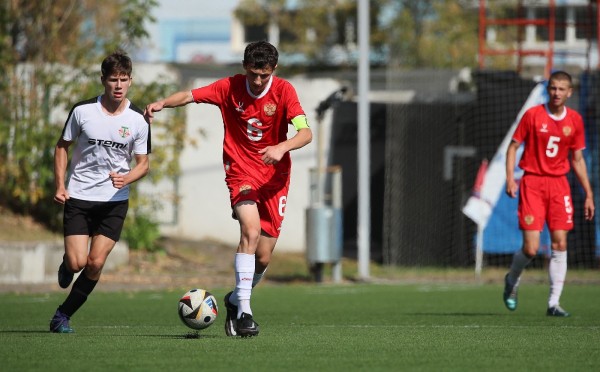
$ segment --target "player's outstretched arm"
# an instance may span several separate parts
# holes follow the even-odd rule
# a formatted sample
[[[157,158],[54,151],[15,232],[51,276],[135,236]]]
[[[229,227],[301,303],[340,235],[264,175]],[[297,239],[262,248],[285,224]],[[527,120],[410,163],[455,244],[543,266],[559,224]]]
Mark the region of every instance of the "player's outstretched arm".
[[[584,211],[585,219],[589,220],[593,219],[595,212],[595,207],[593,197],[593,192],[589,180],[588,176],[586,163],[581,150],[573,151],[573,154],[571,162],[573,170],[586,194],[586,198],[584,204]]]
[[[149,123],[151,123],[154,117],[154,112],[160,111],[164,108],[170,108],[179,107],[187,104],[193,102],[193,97],[191,91],[182,91],[174,94],[162,100],[151,103],[147,105],[144,111],[144,116]]]

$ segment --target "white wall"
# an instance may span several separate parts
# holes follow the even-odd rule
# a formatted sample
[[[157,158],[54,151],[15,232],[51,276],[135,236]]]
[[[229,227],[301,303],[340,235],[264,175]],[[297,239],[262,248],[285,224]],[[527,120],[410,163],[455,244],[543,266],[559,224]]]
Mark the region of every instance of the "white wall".
[[[177,213],[177,224],[162,226],[162,232],[166,235],[190,239],[213,238],[236,246],[239,240],[239,225],[231,216],[228,193],[224,180],[224,171],[222,165],[222,153],[223,125],[219,110],[212,105],[200,104],[191,104],[186,107],[187,121],[187,136],[197,139],[197,147],[186,146],[181,155],[181,176],[179,180],[179,194],[181,198]],[[309,204],[309,169],[316,166],[317,138],[317,126],[315,110],[319,103],[340,87],[340,83],[332,79],[309,80],[300,77],[289,79],[296,89],[301,103],[306,113],[313,132],[313,142],[304,148],[292,152],[292,175],[285,218],[277,249],[281,251],[305,251],[305,211]],[[331,123],[331,113],[327,113],[323,123],[327,139]],[[193,86],[198,87],[211,83],[215,79],[198,79]],[[296,131],[290,126],[290,136]],[[199,133],[200,129],[206,134],[204,138]]]

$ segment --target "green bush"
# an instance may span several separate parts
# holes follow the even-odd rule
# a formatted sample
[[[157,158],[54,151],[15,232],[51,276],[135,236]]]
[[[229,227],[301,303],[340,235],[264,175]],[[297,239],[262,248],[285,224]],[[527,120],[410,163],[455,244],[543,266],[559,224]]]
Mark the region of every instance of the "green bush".
[[[36,2],[17,0],[0,6],[0,204],[16,213],[31,216],[53,231],[60,232],[62,225],[62,207],[52,201],[55,191],[53,165],[54,149],[68,112],[76,102],[101,93],[102,87],[98,78],[100,61],[109,53],[118,48],[131,53],[148,34],[144,28],[146,22],[154,22],[150,9],[158,5],[157,0],[115,0],[74,2],[66,14],[62,2],[44,2],[43,7]],[[179,158],[185,137],[185,110],[172,110],[167,120],[155,120],[152,125],[153,151],[151,155],[151,171],[143,181],[154,185],[164,179],[175,179],[179,173]],[[137,181],[130,189],[130,214],[123,229],[129,244],[137,249],[159,250],[155,242],[159,235],[158,223],[146,217],[160,208],[142,192],[137,192]],[[135,84],[130,91],[130,100],[143,109],[146,104],[177,90],[175,83],[164,76],[148,84]],[[94,20],[108,17],[116,19],[110,28]],[[65,18],[59,20],[46,14],[64,14]],[[136,66],[134,61],[134,77],[136,72]]]
[[[143,215],[127,216],[123,230],[123,238],[132,250],[145,250],[150,252],[154,252],[162,250],[162,247],[158,244],[159,236],[160,238],[159,224],[151,219],[150,217]]]

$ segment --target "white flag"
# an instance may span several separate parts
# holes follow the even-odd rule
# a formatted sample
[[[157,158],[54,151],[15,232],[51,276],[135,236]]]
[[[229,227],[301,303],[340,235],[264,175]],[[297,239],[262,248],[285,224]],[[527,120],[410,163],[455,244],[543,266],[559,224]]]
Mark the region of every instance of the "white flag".
[[[545,103],[547,100],[545,83],[540,83],[535,86],[503,140],[489,165],[485,174],[479,195],[474,195],[470,197],[462,210],[464,214],[475,222],[482,230],[486,226],[496,204],[500,196],[504,191],[506,180],[506,152],[519,122],[524,114],[528,109],[537,105]],[[522,146],[517,155],[517,163],[522,152]]]

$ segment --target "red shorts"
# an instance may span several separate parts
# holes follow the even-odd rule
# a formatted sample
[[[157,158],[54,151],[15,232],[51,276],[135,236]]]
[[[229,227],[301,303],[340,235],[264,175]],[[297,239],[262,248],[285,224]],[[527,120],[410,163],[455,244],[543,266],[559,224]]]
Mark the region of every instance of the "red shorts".
[[[518,214],[519,220],[519,227],[523,230],[536,230],[541,231],[546,222],[550,231],[560,230],[564,230],[568,231],[573,229],[573,208],[570,187],[566,176],[556,177],[542,176],[527,174],[523,176],[520,184]]]
[[[225,178],[229,190],[231,206],[232,208],[241,201],[253,201],[257,203],[258,210],[261,222],[261,229],[270,236],[277,238],[279,236],[284,216],[290,180],[289,173],[276,179],[271,179],[268,183],[261,185],[257,184],[256,178],[248,177]]]

